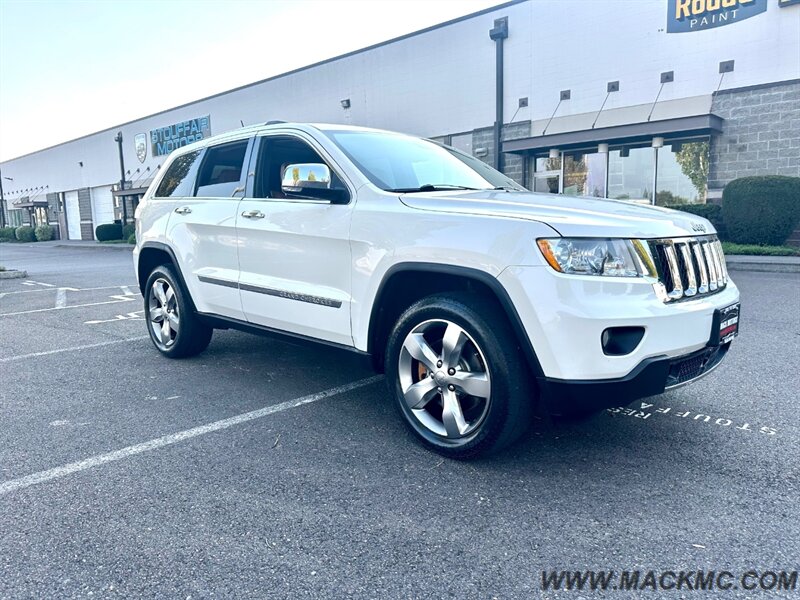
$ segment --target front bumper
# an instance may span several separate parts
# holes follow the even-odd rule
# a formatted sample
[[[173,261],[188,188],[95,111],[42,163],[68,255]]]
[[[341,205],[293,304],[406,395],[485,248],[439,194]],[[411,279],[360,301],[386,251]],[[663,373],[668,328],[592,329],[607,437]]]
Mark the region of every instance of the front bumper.
[[[598,407],[626,404],[638,398],[660,393],[672,385],[668,381],[670,370],[675,364],[702,355],[709,346],[715,311],[739,301],[739,291],[731,280],[722,291],[679,302],[664,303],[657,295],[652,282],[642,279],[562,275],[545,266],[507,267],[498,278],[515,306],[541,369],[536,375],[544,394],[565,405],[563,410],[554,405],[555,412],[569,412],[569,405],[582,403],[583,396],[594,396]],[[644,336],[633,351],[621,356],[608,356],[603,351],[601,337],[604,330],[611,327],[644,327]],[[726,345],[708,361],[706,371],[714,367],[728,350]]]
[[[714,370],[722,361],[730,347],[730,343],[721,346],[705,348],[682,357],[672,358],[656,358],[646,359],[629,374],[622,378],[607,380],[576,380],[570,381],[541,377],[537,379],[540,393],[548,412],[554,415],[569,415],[590,413],[617,406],[625,406],[638,399],[660,394],[667,390],[676,388],[698,380]]]

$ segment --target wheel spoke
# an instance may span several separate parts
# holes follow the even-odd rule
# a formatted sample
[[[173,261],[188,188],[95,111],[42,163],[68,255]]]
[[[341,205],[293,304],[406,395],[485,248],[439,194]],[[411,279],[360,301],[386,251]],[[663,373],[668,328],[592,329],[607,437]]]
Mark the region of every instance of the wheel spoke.
[[[457,368],[461,357],[461,353],[464,346],[468,339],[463,329],[454,323],[449,323],[445,331],[443,339],[443,363],[446,368]]]
[[[438,392],[436,383],[431,377],[427,377],[412,385],[403,393],[407,404],[412,409],[421,409],[436,396]]]
[[[179,320],[178,315],[172,312],[167,313],[167,317],[169,321],[170,327],[177,333],[179,325]]]
[[[165,302],[167,306],[174,304],[174,300],[175,296],[173,288],[170,286],[171,287],[167,287],[165,294]]]
[[[467,427],[459,401],[456,393],[445,389],[443,392],[443,406],[442,419],[446,432],[448,438],[455,438],[459,437],[466,431]]]
[[[491,390],[491,386],[488,376],[484,373],[476,373],[470,372],[458,371],[452,376],[451,381],[459,390],[468,395],[480,398],[489,398]]]
[[[160,323],[164,318],[164,309],[159,306],[157,307],[150,308],[150,320],[155,323]]]
[[[171,339],[171,330],[170,325],[168,319],[163,319],[160,330],[160,335],[162,344],[168,344]]]
[[[436,363],[438,359],[436,352],[431,347],[421,333],[416,333],[408,336],[404,343],[404,347],[413,358],[421,362],[431,371],[435,371],[437,367]]]
[[[165,283],[162,281],[158,281],[154,284],[153,289],[155,295],[163,307],[167,304],[167,301],[165,287]]]

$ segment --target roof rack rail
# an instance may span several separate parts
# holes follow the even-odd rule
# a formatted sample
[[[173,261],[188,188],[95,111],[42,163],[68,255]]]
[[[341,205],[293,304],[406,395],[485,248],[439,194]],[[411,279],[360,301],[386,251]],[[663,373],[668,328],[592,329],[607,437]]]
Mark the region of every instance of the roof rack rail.
[[[270,120],[266,122],[265,125],[269,125],[282,124],[287,123],[287,121],[281,120]]]

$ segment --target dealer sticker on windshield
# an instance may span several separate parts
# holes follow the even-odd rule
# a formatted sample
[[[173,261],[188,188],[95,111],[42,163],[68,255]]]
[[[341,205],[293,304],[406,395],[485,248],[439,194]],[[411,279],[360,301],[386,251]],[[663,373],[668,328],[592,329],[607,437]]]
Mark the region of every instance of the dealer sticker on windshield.
[[[717,317],[714,321],[719,323],[717,343],[721,345],[729,342],[735,338],[738,334],[739,326],[740,303],[736,303],[722,309],[717,310]]]

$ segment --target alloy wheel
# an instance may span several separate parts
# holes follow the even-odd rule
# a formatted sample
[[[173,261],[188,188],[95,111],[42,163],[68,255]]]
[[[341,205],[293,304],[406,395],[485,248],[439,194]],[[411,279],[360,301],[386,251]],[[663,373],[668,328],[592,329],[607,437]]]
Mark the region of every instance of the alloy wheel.
[[[415,425],[452,443],[464,442],[476,432],[487,415],[491,400],[491,382],[487,363],[483,352],[476,342],[462,327],[448,320],[427,320],[413,328],[405,338],[399,357],[399,379],[406,406],[415,420]]]
[[[149,291],[148,302],[150,326],[155,342],[163,349],[169,348],[175,343],[180,327],[180,317],[176,294],[171,284],[165,278],[158,278],[153,283]]]

